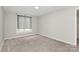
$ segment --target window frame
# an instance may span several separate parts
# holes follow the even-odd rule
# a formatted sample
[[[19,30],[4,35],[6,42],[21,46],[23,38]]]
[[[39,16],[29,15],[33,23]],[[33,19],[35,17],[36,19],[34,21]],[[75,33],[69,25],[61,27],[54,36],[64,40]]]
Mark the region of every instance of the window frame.
[[[17,29],[16,28],[17,33],[22,33],[27,32],[25,28],[24,27],[22,32],[18,31],[21,30],[19,26],[19,19],[18,19],[20,16],[23,17],[29,17],[30,19],[30,26],[29,30],[31,30],[31,31],[28,32],[32,32],[32,18],[31,16],[19,15],[17,15]]]

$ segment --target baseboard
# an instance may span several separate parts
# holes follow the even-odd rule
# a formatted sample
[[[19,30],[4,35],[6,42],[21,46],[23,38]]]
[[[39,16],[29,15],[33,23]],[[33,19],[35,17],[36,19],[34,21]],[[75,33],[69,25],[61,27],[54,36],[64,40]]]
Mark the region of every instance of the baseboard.
[[[53,37],[53,38],[45,35],[39,34],[40,35],[48,38],[53,39],[57,41],[58,41],[69,44],[74,46],[78,46],[75,44],[73,44],[69,42],[63,40],[59,40],[58,38]]]
[[[3,43],[4,45],[4,41],[3,39],[0,43],[0,53],[2,51]]]
[[[23,35],[15,35],[11,37],[5,37],[4,40],[16,38],[27,36],[33,35],[37,35],[37,33],[33,34],[29,34]]]

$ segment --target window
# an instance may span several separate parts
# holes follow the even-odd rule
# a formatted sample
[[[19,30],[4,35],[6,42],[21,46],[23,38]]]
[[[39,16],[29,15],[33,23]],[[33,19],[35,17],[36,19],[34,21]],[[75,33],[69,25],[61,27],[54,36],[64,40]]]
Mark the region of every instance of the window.
[[[32,32],[32,17],[20,15],[17,15],[17,31],[18,33],[25,32]]]

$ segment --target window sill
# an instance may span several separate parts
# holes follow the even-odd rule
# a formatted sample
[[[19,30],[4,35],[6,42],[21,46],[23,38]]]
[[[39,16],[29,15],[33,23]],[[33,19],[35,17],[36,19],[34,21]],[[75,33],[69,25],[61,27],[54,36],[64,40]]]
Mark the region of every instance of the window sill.
[[[17,29],[17,31],[16,29],[17,33],[32,33],[32,29]]]

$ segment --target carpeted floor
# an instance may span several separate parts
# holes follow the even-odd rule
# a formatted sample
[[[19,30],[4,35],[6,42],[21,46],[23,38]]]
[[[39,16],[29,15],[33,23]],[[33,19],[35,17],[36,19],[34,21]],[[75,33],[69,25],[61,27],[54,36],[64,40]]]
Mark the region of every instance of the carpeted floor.
[[[71,45],[61,42],[48,38],[40,35],[32,35],[34,36],[29,36],[18,38],[5,40],[2,50],[2,52],[78,52],[79,50],[79,46],[75,47]]]

